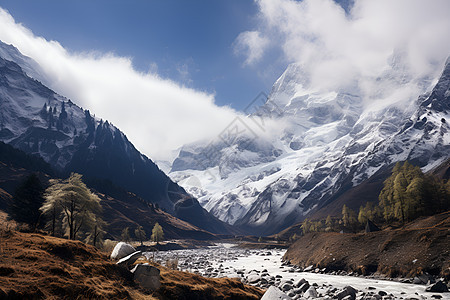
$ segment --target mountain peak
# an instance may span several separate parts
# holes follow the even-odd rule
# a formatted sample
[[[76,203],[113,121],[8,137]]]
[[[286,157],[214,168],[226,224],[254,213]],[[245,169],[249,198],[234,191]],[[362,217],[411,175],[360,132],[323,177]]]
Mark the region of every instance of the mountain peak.
[[[450,56],[446,62],[442,74],[437,83],[433,89],[431,93],[421,104],[422,107],[426,107],[430,108],[435,111],[440,112],[450,112]]]

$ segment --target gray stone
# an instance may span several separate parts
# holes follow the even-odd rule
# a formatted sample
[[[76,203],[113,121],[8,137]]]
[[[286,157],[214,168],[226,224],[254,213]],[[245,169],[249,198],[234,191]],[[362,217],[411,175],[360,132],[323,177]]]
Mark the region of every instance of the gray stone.
[[[434,284],[426,288],[426,291],[429,292],[447,292],[449,291],[447,286],[441,281],[439,281]]]
[[[300,279],[294,283],[294,285],[295,287],[299,287],[303,284],[307,282],[304,278],[302,278]]]
[[[427,284],[430,279],[426,274],[421,274],[416,276],[415,276],[413,280],[413,284]]]
[[[120,259],[117,263],[117,265],[128,267],[134,264],[135,261],[142,256],[142,252],[141,251],[137,251],[133,253],[132,253],[129,255]]]
[[[310,286],[310,285],[306,280],[306,282],[302,284],[299,288],[303,293],[307,291]]]
[[[153,291],[158,289],[161,285],[160,280],[160,270],[156,267],[145,264],[137,264],[131,271],[133,274],[134,281],[138,283],[144,289]]]
[[[273,286],[270,286],[261,299],[262,300],[288,300],[292,299],[292,298],[288,296],[279,289]]]
[[[133,247],[129,244],[123,242],[119,242],[114,248],[112,252],[110,257],[114,260],[118,260],[131,254],[135,252],[136,252],[135,248]]]
[[[340,300],[348,296],[350,296],[350,299],[352,300],[356,299],[356,291],[353,287],[349,286],[347,286],[335,296]]]
[[[318,294],[314,286],[310,286],[306,292],[305,292],[303,296],[307,298],[317,298],[318,296]]]
[[[250,283],[254,283],[252,284],[256,283],[261,280],[261,277],[258,275],[250,275],[247,277],[247,281]]]
[[[303,270],[303,272],[307,272],[312,271],[314,267],[312,266],[314,265],[311,265],[307,267]]]
[[[281,285],[281,290],[284,292],[288,291],[292,289],[292,285],[289,283],[285,283]]]

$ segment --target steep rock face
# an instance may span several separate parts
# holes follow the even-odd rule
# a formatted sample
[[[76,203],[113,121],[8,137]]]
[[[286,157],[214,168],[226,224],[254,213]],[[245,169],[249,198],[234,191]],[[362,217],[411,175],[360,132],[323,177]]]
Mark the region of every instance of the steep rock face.
[[[173,182],[149,159],[138,151],[122,132],[110,123],[95,117],[87,110],[83,110],[68,99],[55,93],[40,82],[28,76],[24,71],[31,72],[34,77],[39,77],[40,72],[33,72],[36,63],[29,58],[22,56],[15,47],[0,42],[0,55],[8,59],[0,57],[0,140],[26,152],[39,155],[62,173],[79,172],[87,178],[107,179],[122,187],[135,193],[150,202],[156,203],[170,213],[182,219],[188,219],[195,225],[215,233],[228,233],[228,227],[201,207],[196,199],[191,197],[185,190]]]
[[[382,168],[400,160],[408,160],[420,166],[426,171],[439,164],[450,156],[449,114],[449,77],[450,67],[447,61],[439,81],[429,93],[406,103],[382,104],[367,105],[356,85],[350,85],[347,89],[327,93],[308,89],[308,80],[300,66],[294,64],[289,66],[283,75],[275,83],[267,103],[249,116],[246,122],[257,120],[275,120],[284,125],[281,135],[271,139],[254,136],[240,136],[233,144],[228,144],[219,139],[206,145],[200,143],[183,147],[169,174],[173,179],[198,198],[201,204],[209,211],[222,220],[238,226],[256,234],[273,234],[303,219],[308,215],[334,200],[340,194],[369,178]],[[389,84],[392,80],[401,82],[401,70],[394,65],[392,71],[378,81]],[[429,80],[423,80],[419,85],[425,91]],[[204,153],[217,153],[212,160]],[[198,160],[209,162],[199,164]]]

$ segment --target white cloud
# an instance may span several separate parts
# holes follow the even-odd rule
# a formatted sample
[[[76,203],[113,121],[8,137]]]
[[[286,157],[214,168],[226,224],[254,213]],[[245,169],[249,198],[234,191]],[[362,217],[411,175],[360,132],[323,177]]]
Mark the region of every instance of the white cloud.
[[[230,108],[217,106],[214,102],[214,95],[184,87],[173,81],[160,78],[157,74],[157,64],[151,65],[149,73],[141,73],[133,69],[131,59],[108,53],[72,53],[56,41],[50,41],[34,35],[30,30],[17,23],[8,12],[0,8],[0,41],[16,46],[23,54],[32,58],[42,66],[51,88],[104,119],[108,120],[121,129],[135,145],[139,149],[155,160],[169,159],[173,150],[185,144],[202,139],[212,138],[224,129],[235,117],[237,113]]]
[[[432,79],[438,75],[445,60],[450,53],[450,1],[444,0],[356,0],[353,8],[348,14],[332,0],[306,0],[302,1],[284,0],[259,0],[259,24],[251,34],[270,43],[261,45],[240,37],[235,41],[247,50],[247,61],[255,61],[255,57],[261,58],[268,49],[281,49],[284,57],[288,62],[295,62],[301,65],[312,88],[320,90],[333,90],[357,87],[368,102],[380,99],[388,99],[400,84],[407,85],[412,92],[403,98],[413,98],[425,88],[419,84],[424,79]],[[380,77],[391,78],[383,82],[377,81]],[[268,59],[262,63],[269,63]]]
[[[259,31],[247,31],[239,34],[234,43],[233,48],[236,55],[242,55],[246,56],[245,63],[247,65],[253,64],[261,59],[265,49],[269,43],[269,40],[261,35]]]

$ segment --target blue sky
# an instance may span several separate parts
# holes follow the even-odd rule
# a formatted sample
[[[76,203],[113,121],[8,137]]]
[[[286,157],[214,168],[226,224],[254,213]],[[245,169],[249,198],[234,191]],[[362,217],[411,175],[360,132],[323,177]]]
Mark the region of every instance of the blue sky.
[[[2,0],[0,6],[8,10],[15,20],[32,30],[34,34],[50,40],[59,41],[67,50],[75,52],[97,50],[103,52],[113,52],[120,56],[131,57],[135,68],[141,71],[153,70],[163,77],[168,78],[193,88],[215,94],[215,100],[218,105],[229,105],[238,110],[242,110],[260,91],[269,92],[273,83],[285,68],[280,64],[271,75],[264,71],[264,65],[253,66],[243,65],[244,59],[233,52],[233,43],[240,33],[256,26],[258,10],[257,4],[253,0],[195,1],[120,1],[116,0],[76,1],[44,0],[45,1]]]

